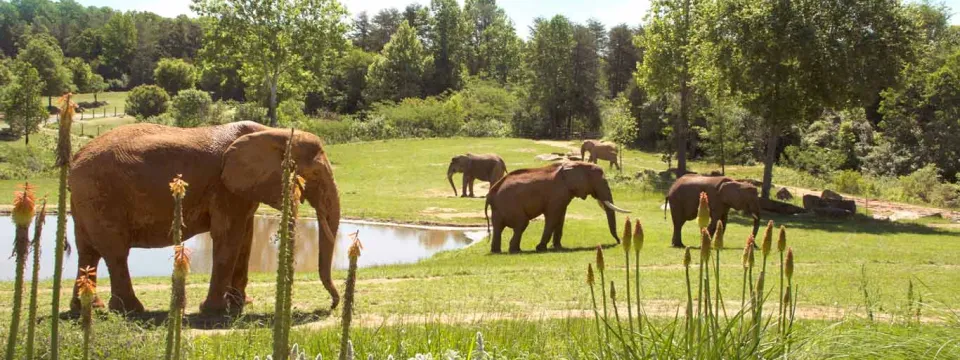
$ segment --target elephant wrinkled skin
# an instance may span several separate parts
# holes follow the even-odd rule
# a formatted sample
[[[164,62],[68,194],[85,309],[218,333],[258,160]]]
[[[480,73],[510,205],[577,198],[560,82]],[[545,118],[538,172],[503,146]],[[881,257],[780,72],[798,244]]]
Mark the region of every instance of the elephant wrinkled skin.
[[[492,185],[503,177],[507,171],[506,166],[502,158],[495,154],[474,154],[468,153],[464,155],[458,155],[452,158],[447,171],[447,178],[454,192],[454,197],[458,194],[452,178],[454,173],[463,173],[462,184],[462,197],[474,197],[473,185],[475,180],[487,181]]]
[[[669,204],[674,226],[672,246],[677,247],[684,247],[681,236],[681,230],[685,222],[696,218],[699,206],[699,197],[701,192],[705,192],[708,198],[711,220],[708,230],[712,236],[716,228],[718,221],[722,221],[726,226],[729,209],[733,208],[737,210],[746,211],[754,216],[753,233],[755,237],[758,229],[760,210],[757,188],[753,185],[748,183],[735,181],[727,177],[719,176],[704,176],[693,174],[689,174],[678,178],[669,190],[666,199]]]
[[[610,161],[610,168],[615,167],[620,170],[620,165],[618,157],[618,151],[615,144],[604,142],[597,140],[585,140],[581,147],[580,153],[583,160],[595,164],[600,160]],[[585,155],[588,151],[590,153],[590,157],[586,159]]]
[[[105,260],[110,274],[111,291],[110,310],[132,312],[143,311],[143,306],[134,294],[126,259],[131,248],[158,248],[172,245],[169,233],[173,215],[173,202],[168,183],[180,173],[189,185],[183,203],[184,239],[209,231],[213,241],[213,266],[207,298],[199,307],[205,312],[239,312],[245,303],[254,214],[260,202],[279,209],[281,200],[281,159],[291,131],[271,128],[252,122],[238,122],[218,126],[184,129],[151,124],[138,124],[119,127],[91,141],[74,156],[69,176],[71,203],[80,268],[87,266],[96,267],[101,258]],[[315,210],[319,225],[319,275],[336,308],[339,296],[331,278],[333,251],[340,218],[340,202],[331,165],[317,136],[299,131],[294,134],[293,153],[298,175],[304,177],[303,197]],[[71,303],[71,309],[79,309],[76,286]]]
[[[492,186],[486,198],[485,214],[489,231],[492,224],[491,241],[491,253],[501,253],[501,239],[504,228],[509,227],[514,230],[510,243],[509,252],[515,253],[520,251],[520,240],[531,219],[543,214],[545,223],[542,238],[536,250],[540,251],[545,250],[548,242],[552,236],[554,248],[561,248],[561,240],[566,210],[573,197],[585,198],[591,196],[597,199],[606,214],[609,231],[618,244],[620,240],[617,234],[614,211],[627,212],[614,206],[611,190],[604,176],[603,169],[596,165],[583,162],[565,162],[552,164],[539,168],[515,170]],[[487,216],[487,207],[492,211]]]

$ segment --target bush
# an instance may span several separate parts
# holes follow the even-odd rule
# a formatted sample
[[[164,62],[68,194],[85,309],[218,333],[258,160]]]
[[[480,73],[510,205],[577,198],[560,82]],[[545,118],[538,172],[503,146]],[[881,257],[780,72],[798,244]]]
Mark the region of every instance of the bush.
[[[186,128],[204,125],[212,104],[212,100],[209,94],[200,90],[189,89],[181,91],[173,99],[171,103],[172,116],[176,119],[176,126]]]
[[[395,129],[399,137],[448,137],[457,134],[460,130],[464,123],[464,108],[456,101],[442,101],[434,97],[424,99],[414,98],[408,98],[397,104],[388,104],[382,103],[375,105],[372,113],[376,116],[382,116]]]
[[[866,187],[866,184],[863,178],[859,172],[850,170],[844,170],[834,174],[832,183],[836,191],[849,194],[860,195]]]
[[[507,137],[510,133],[509,125],[497,120],[474,120],[465,123],[460,130],[460,135],[471,137]]]
[[[232,121],[232,116],[230,112],[231,106],[226,102],[222,101],[218,101],[211,104],[205,123],[211,125],[218,125],[228,123]]]
[[[0,149],[0,180],[17,180],[28,179],[41,174],[53,166],[53,160],[51,156],[45,156],[49,152],[32,147],[21,148],[17,147],[2,146]]]
[[[938,185],[931,196],[931,203],[939,207],[956,208],[960,208],[960,186],[947,183]]]
[[[846,160],[844,154],[839,151],[818,147],[812,147],[802,148],[792,145],[786,147],[781,158],[788,166],[799,170],[806,171],[815,176],[822,176],[830,173],[840,168]]]
[[[129,77],[125,74],[120,78],[116,78],[107,80],[107,91],[122,91],[126,90],[129,84]]]
[[[919,200],[926,202],[931,202],[934,194],[940,184],[939,170],[934,164],[929,164],[907,176],[900,177],[899,181],[903,195],[906,199]]]
[[[167,111],[168,105],[170,98],[166,91],[155,85],[139,85],[130,92],[126,101],[126,108],[125,112],[129,115],[139,118],[147,118],[159,115]]]
[[[306,120],[307,118],[303,110],[305,105],[303,101],[292,99],[281,102],[278,106],[277,111],[279,125],[284,127],[295,126],[300,127],[300,124]]]
[[[166,58],[160,60],[154,70],[154,78],[157,84],[171,94],[177,95],[180,91],[187,89],[192,89],[195,85],[198,79],[197,71],[194,66],[181,59],[172,59]]]
[[[269,122],[267,118],[267,109],[255,103],[250,102],[246,103],[241,103],[235,107],[234,117],[234,121],[254,121],[262,124],[266,124]]]
[[[164,113],[162,114],[142,119],[138,119],[138,122],[150,123],[154,124],[170,126],[177,126],[177,120],[169,113]]]
[[[518,109],[519,102],[516,96],[497,83],[492,81],[470,79],[464,89],[452,96],[451,100],[459,102],[464,110],[464,120],[468,123],[475,121],[487,122],[492,121],[498,121],[502,123],[507,123],[511,120]]]

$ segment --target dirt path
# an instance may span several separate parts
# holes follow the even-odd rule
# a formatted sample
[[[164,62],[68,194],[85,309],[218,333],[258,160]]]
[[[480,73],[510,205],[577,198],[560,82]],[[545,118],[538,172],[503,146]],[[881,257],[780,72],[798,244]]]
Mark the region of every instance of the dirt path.
[[[574,145],[568,141],[544,140],[536,140],[535,143],[543,145],[551,146],[560,148],[579,153],[580,148]]]
[[[905,219],[909,220],[938,215],[953,222],[960,222],[960,212],[932,207],[893,202],[884,200],[867,198],[841,194],[846,199],[855,201],[858,208],[869,209],[875,219],[887,219],[894,221]],[[820,196],[822,191],[818,191],[797,187],[785,186],[795,197],[801,198],[805,195],[811,195]],[[951,226],[935,226],[938,227],[953,227]],[[953,225],[951,224],[936,224],[939,225]]]

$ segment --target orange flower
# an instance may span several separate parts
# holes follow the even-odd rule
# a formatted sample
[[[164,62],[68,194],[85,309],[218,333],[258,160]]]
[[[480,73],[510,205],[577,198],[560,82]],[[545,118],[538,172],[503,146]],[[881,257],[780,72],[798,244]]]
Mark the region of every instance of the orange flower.
[[[28,183],[25,183],[19,187],[23,190],[14,192],[14,198],[13,203],[14,207],[13,212],[13,220],[17,227],[29,227],[35,213],[35,203],[36,199],[33,191],[34,187]]]
[[[182,199],[185,195],[186,188],[189,184],[182,179],[182,174],[178,174],[169,185],[172,193],[174,197],[180,198]]]
[[[708,260],[710,258],[711,248],[711,242],[709,232],[705,228],[701,230],[701,245],[700,249],[701,255],[701,262]]]
[[[622,237],[623,247],[625,252],[629,253],[632,245],[633,236],[632,231],[631,221],[629,217],[626,217],[624,228],[624,232]]]
[[[96,291],[96,285],[92,278],[96,276],[96,269],[92,267],[89,266],[79,269],[80,275],[76,281],[78,286],[78,291],[82,306],[88,307],[92,304]]]
[[[638,253],[642,250],[644,242],[644,235],[642,225],[638,219],[635,223],[635,227],[633,235],[634,237],[634,248],[636,253]]]
[[[724,248],[724,235],[725,229],[723,221],[718,221],[716,231],[714,237],[713,248],[718,250]]]
[[[708,227],[710,223],[711,217],[709,206],[709,200],[707,194],[701,191],[699,200],[698,217],[698,224],[701,229]]]
[[[755,240],[753,236],[749,236],[745,245],[742,257],[742,265],[744,269],[748,268],[753,267],[755,261],[754,252]]]
[[[183,279],[189,274],[190,268],[190,250],[183,245],[175,245],[174,248],[174,276]]]
[[[594,274],[592,264],[588,263],[587,276],[587,284],[591,286],[593,286],[594,282]]]
[[[785,263],[785,269],[784,271],[788,279],[792,279],[793,274],[794,270],[794,255],[792,249],[793,248],[789,248],[787,252]]]
[[[351,239],[353,239],[353,243],[351,245],[348,250],[348,255],[351,260],[355,260],[360,256],[362,248],[363,248],[358,236],[359,231],[357,231],[350,235]]]
[[[596,256],[596,261],[598,270],[602,272],[604,271],[604,257],[601,245],[597,245]]]
[[[761,251],[763,256],[767,256],[771,250],[772,244],[772,240],[774,224],[773,220],[770,220],[765,231],[763,239],[761,245]]]
[[[785,251],[786,247],[786,231],[785,226],[781,225],[779,235],[777,246],[778,246],[778,250],[781,254]]]

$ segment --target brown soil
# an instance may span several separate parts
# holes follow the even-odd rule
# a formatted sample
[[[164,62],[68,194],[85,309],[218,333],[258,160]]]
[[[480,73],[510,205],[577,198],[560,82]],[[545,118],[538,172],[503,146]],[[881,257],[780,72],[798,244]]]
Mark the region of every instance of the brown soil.
[[[551,146],[560,148],[572,151],[579,152],[580,148],[574,145],[569,141],[542,140],[535,141],[535,143],[543,145]]]
[[[894,216],[894,221],[898,217],[912,217],[916,218],[939,215],[946,219],[957,222],[960,221],[960,212],[949,210],[923,206],[892,202],[878,199],[871,199],[843,194],[845,199],[855,201],[857,207],[867,209],[872,213],[875,218],[882,219],[888,219]],[[812,195],[819,196],[823,190],[819,191],[794,187],[786,187],[795,198],[801,198],[805,195]],[[937,226],[940,227],[951,227],[949,226]]]

